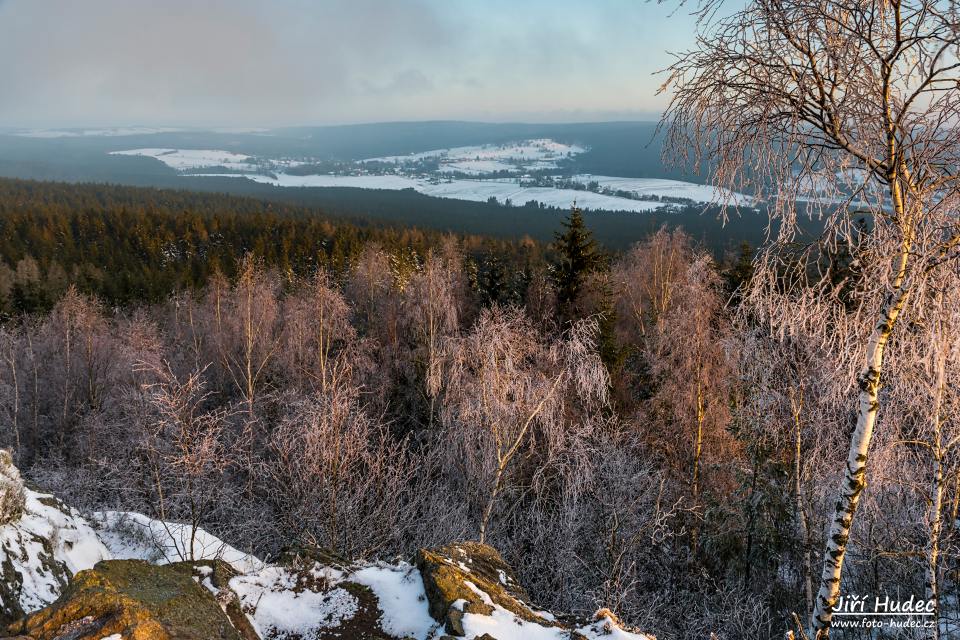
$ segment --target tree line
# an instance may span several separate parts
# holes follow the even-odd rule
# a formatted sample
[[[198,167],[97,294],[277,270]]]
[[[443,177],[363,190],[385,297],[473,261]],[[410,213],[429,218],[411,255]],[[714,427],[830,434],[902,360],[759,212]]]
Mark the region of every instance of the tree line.
[[[228,195],[105,185],[73,185],[0,179],[0,315],[49,311],[70,285],[112,306],[159,301],[178,289],[203,287],[215,272],[234,277],[241,257],[249,252],[290,279],[324,269],[340,274],[370,241],[409,259],[441,240],[443,232],[404,228],[353,219],[349,221],[303,206],[281,204]],[[500,264],[511,274],[521,273],[542,257],[543,245],[527,238],[517,241],[484,236],[460,235],[461,247],[475,264],[471,268],[481,275]]]

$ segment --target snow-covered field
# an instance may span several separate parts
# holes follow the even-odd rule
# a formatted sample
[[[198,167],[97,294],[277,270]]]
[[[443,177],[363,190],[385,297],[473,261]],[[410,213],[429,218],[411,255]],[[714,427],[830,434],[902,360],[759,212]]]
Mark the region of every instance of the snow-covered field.
[[[469,174],[481,174],[501,171],[524,172],[532,170],[557,168],[559,160],[585,152],[585,148],[575,145],[566,144],[543,138],[499,145],[490,144],[439,149],[407,155],[370,158],[360,162],[383,162],[401,165],[414,163],[427,159],[439,159],[441,173],[450,173],[458,171]]]
[[[345,187],[365,189],[397,190],[412,189],[427,196],[485,203],[494,197],[499,203],[522,206],[533,200],[542,206],[566,209],[574,204],[586,210],[645,212],[673,208],[677,204],[649,199],[640,200],[635,197],[650,197],[682,198],[703,203],[721,201],[731,204],[749,204],[750,198],[737,194],[728,197],[717,194],[712,187],[676,180],[628,178],[582,174],[569,178],[584,185],[594,181],[602,188],[631,192],[635,198],[583,190],[524,184],[516,178],[450,178],[449,174],[456,171],[479,176],[502,170],[517,172],[556,167],[558,160],[584,152],[584,148],[547,139],[537,139],[502,145],[484,145],[434,150],[406,156],[388,156],[360,161],[358,168],[369,162],[376,161],[396,164],[392,173],[352,175],[292,175],[283,171],[302,163],[288,159],[266,159],[220,150],[158,149],[151,148],[116,151],[112,154],[151,157],[188,176],[223,177],[243,177],[259,183],[288,188],[303,187]],[[430,176],[419,175],[410,164],[427,158],[439,158],[439,168]],[[222,166],[237,173],[188,173]]]
[[[585,185],[591,182],[597,182],[600,187],[631,192],[640,196],[652,196],[686,198],[698,202],[725,202],[729,199],[723,194],[718,193],[716,189],[712,186],[666,179],[642,178],[628,178],[587,174],[580,174],[570,178]],[[750,198],[741,194],[731,194],[728,203],[745,205],[750,203]]]
[[[110,155],[119,155],[152,157],[177,170],[187,170],[211,167],[221,167],[243,171],[253,171],[257,168],[251,161],[251,156],[220,150],[191,150],[148,148],[111,152]]]
[[[357,176],[313,175],[300,176],[280,173],[275,177],[253,174],[195,174],[200,177],[244,177],[257,182],[282,187],[348,187],[366,189],[398,190],[411,189],[428,196],[470,201],[485,202],[492,197],[502,204],[508,201],[515,206],[521,206],[532,200],[549,207],[569,208],[575,203],[584,210],[600,210],[646,212],[669,206],[661,202],[633,200],[578,190],[523,186],[512,180],[475,180],[465,179],[439,180],[421,179],[399,175],[361,175]]]
[[[574,203],[584,210],[605,210],[643,212],[655,210],[665,206],[660,202],[634,200],[572,189],[558,189],[547,187],[532,187],[522,186],[512,181],[474,180],[455,180],[448,182],[418,184],[417,191],[431,196],[483,202],[494,196],[502,204],[508,201],[515,206],[521,206],[532,200],[549,207],[570,208]]]

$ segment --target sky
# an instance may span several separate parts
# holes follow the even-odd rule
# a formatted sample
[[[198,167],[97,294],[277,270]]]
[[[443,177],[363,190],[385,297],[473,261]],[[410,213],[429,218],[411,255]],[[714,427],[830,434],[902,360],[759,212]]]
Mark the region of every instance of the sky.
[[[273,126],[440,119],[496,121],[559,122],[656,118],[665,106],[665,97],[654,95],[665,77],[655,74],[670,62],[668,51],[678,51],[692,43],[695,22],[678,4],[623,0],[0,0],[0,127],[169,126]]]

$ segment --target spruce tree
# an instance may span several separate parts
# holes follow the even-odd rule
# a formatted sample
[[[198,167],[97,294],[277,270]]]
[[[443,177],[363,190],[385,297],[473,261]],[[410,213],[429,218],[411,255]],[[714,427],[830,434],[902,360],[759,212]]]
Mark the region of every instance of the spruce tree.
[[[562,223],[565,230],[556,234],[555,248],[557,256],[554,266],[554,278],[557,289],[557,297],[561,315],[569,320],[587,275],[603,265],[604,259],[591,232],[585,225],[581,209],[573,205],[569,218]]]

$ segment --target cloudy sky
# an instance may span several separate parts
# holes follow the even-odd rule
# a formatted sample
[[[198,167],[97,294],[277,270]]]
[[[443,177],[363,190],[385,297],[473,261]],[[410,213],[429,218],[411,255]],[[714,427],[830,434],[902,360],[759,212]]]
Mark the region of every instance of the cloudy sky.
[[[0,127],[26,127],[126,125],[268,126],[429,119],[467,119],[497,121],[581,121],[656,117],[665,103],[655,92],[664,77],[654,74],[669,61],[666,51],[681,49],[693,39],[693,20],[673,3],[619,0],[0,0]]]

